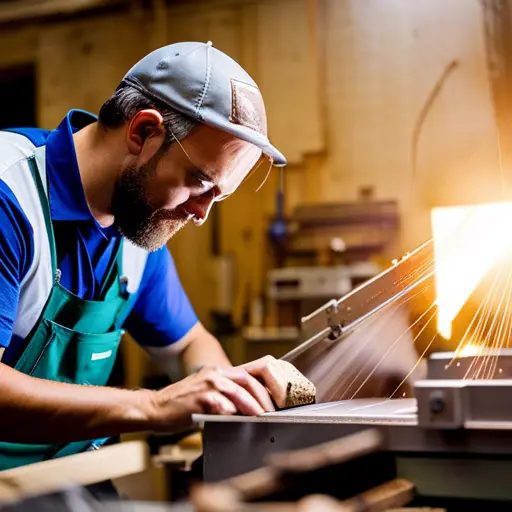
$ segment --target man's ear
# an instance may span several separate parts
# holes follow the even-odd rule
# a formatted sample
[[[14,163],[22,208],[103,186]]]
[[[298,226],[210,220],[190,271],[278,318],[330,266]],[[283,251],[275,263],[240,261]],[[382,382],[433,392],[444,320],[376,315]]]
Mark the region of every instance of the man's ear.
[[[137,112],[129,122],[126,135],[128,149],[133,155],[142,156],[144,160],[149,160],[158,150],[162,144],[165,138],[165,129],[162,115],[156,109],[145,109]]]

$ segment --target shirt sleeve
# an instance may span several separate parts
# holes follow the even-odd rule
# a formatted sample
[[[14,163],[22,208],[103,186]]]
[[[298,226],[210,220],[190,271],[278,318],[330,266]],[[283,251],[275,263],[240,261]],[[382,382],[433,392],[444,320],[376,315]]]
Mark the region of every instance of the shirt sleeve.
[[[7,348],[11,343],[13,325],[16,317],[21,283],[31,264],[33,257],[33,229],[14,195],[6,183],[0,180],[0,288],[1,292],[0,299],[0,346]]]
[[[198,321],[196,314],[181,283],[172,257],[167,247],[162,248],[149,254],[137,297],[134,306],[125,323],[125,327],[141,346],[163,347],[168,346],[180,340]]]

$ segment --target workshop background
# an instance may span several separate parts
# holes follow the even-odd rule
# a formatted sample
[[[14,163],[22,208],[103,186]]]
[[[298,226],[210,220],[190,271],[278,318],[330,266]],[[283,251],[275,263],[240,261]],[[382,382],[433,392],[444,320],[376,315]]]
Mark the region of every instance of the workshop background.
[[[268,353],[280,356],[298,344],[300,319],[331,298],[339,298],[433,236],[430,216],[434,207],[486,202],[510,196],[512,92],[512,0],[1,0],[0,5],[0,67],[1,127],[27,124],[54,129],[70,108],[83,108],[96,114],[128,69],[145,54],[159,46],[183,40],[209,41],[239,61],[260,85],[266,103],[270,138],[290,161],[283,174],[275,168],[262,188],[256,191],[267,170],[262,168],[232,198],[216,207],[211,219],[202,227],[188,226],[169,244],[185,288],[201,320],[220,338],[235,364]],[[121,374],[126,386],[157,385],[159,372],[132,340],[126,340]]]
[[[430,212],[436,206],[486,201],[508,189],[508,174],[499,170],[509,168],[510,133],[505,129],[512,112],[511,78],[512,18],[509,0],[240,0],[147,1],[127,0],[5,0],[0,3],[0,90],[3,104],[2,125],[30,124],[53,129],[71,107],[96,112],[132,64],[152,49],[181,40],[210,41],[236,59],[254,76],[262,90],[267,108],[270,136],[290,161],[282,177],[275,168],[260,191],[255,192],[267,169],[263,169],[229,200],[217,207],[214,216],[203,228],[189,226],[169,244],[184,285],[201,320],[221,338],[235,363],[266,352],[282,355],[295,343],[299,316],[374,274],[431,237]],[[138,386],[151,370],[147,359],[134,343],[125,345],[127,386]],[[321,287],[325,292],[313,298],[308,290]],[[272,269],[291,266],[295,270],[273,273]]]

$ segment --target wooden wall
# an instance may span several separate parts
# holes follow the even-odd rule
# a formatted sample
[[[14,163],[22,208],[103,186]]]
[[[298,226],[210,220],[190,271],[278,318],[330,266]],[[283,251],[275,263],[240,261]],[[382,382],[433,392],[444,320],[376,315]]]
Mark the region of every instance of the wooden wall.
[[[430,236],[429,213],[431,206],[494,198],[498,181],[497,128],[489,71],[488,46],[484,27],[486,3],[475,0],[221,0],[195,2],[156,3],[158,16],[135,8],[125,13],[0,30],[0,66],[29,61],[38,63],[38,117],[40,126],[54,127],[70,107],[97,110],[133,62],[153,48],[176,40],[212,40],[214,44],[240,61],[261,85],[267,104],[271,137],[290,159],[286,173],[287,208],[301,202],[355,200],[361,187],[373,186],[377,198],[398,198],[403,218],[402,250],[410,250]],[[265,187],[255,196],[256,180],[252,180],[220,208],[222,249],[235,257],[238,283],[250,282],[254,291],[261,290],[265,269],[265,226],[274,209],[273,199],[278,177],[274,172]],[[200,316],[205,320],[216,291],[209,254],[210,229],[189,227],[170,244],[185,286]],[[433,101],[423,122],[419,122],[429,97]],[[242,242],[244,236],[251,241],[247,248]]]

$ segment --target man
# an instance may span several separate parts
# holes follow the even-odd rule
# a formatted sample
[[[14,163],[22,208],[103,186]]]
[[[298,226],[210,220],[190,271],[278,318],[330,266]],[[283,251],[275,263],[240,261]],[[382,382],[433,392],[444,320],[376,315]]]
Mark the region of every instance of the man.
[[[263,157],[275,165],[285,165],[285,158],[267,141],[265,108],[256,84],[237,63],[207,43],[179,43],[156,50],[141,60],[128,72],[111,98],[102,106],[98,118],[84,111],[71,110],[56,130],[16,129],[0,132],[0,349],[3,355],[0,365],[0,470],[87,450],[101,442],[93,440],[136,431],[179,431],[190,426],[192,413],[256,415],[273,409],[271,395],[283,392],[282,378],[271,357],[233,369],[219,343],[199,322],[181,286],[165,242],[189,221],[204,223],[214,202],[229,197]],[[183,375],[171,371],[175,383],[159,391],[106,388],[124,328],[160,363],[172,369],[178,359]]]

